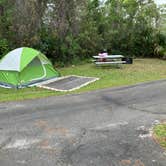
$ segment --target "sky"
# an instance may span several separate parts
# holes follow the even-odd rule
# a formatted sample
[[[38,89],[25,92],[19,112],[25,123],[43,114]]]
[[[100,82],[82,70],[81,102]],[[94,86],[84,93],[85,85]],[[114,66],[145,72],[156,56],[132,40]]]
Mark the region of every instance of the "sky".
[[[158,5],[161,4],[166,3],[166,0],[154,0]]]

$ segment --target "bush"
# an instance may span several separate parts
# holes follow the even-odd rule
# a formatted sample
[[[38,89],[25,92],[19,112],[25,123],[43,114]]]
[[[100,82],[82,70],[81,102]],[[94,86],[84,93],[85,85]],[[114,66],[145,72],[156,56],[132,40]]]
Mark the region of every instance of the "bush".
[[[162,46],[156,46],[155,51],[154,51],[157,56],[158,57],[164,59],[166,59],[166,48],[165,48]]]
[[[7,40],[5,39],[0,39],[0,58],[1,58],[6,54],[9,52],[9,45]]]

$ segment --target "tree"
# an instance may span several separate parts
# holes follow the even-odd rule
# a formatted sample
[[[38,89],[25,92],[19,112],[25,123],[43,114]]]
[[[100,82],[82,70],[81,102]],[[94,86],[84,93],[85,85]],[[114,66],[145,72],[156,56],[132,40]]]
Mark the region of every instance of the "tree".
[[[12,30],[15,35],[14,36],[13,41],[15,41],[16,46],[24,45],[28,46],[32,45],[40,40],[38,33],[41,28],[42,24],[42,18],[45,11],[45,9],[47,6],[47,0],[20,0],[15,0],[14,7],[12,25]]]
[[[34,47],[45,53],[53,62],[58,61],[65,63],[72,63],[72,61],[87,58],[97,53],[102,49],[107,49],[108,53],[136,56],[142,56],[146,57],[151,56],[155,56],[154,52],[156,45],[160,45],[165,32],[165,15],[163,12],[163,7],[159,10],[153,0],[108,0],[104,1],[98,0],[50,0],[0,0],[0,36],[1,44],[0,48],[10,47],[12,48],[24,46]],[[1,54],[5,51],[0,51]]]

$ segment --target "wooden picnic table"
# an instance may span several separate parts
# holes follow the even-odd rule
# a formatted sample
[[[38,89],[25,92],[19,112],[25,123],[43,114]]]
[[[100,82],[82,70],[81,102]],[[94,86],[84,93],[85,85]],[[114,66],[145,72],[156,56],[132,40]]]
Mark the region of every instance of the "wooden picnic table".
[[[95,64],[98,65],[104,65],[107,64],[105,65],[112,64],[124,64],[127,62],[122,59],[123,58],[125,57],[122,55],[108,55],[106,56],[101,57],[103,56],[93,56]]]
[[[108,55],[104,57],[98,56],[93,56],[93,58],[98,59],[104,58],[109,59],[121,58],[125,57],[122,55]]]

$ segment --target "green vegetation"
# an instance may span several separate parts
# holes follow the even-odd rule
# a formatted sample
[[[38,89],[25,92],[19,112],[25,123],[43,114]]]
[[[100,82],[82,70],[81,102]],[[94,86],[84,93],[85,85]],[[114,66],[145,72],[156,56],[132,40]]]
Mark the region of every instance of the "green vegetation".
[[[87,59],[105,49],[107,50],[109,54],[122,54],[126,56],[141,57],[166,58],[166,30],[165,25],[166,9],[166,5],[162,5],[159,7],[155,4],[153,0],[104,0],[106,1],[98,0],[37,0],[33,1],[21,0],[0,0],[0,58],[9,50],[23,46],[33,47],[42,52],[55,64],[63,66]]]
[[[17,89],[8,89],[0,88],[0,99],[1,103],[3,101],[11,101],[20,100],[29,99],[40,98],[53,95],[57,95],[62,94],[62,93],[50,91],[48,90],[35,87],[31,88]]]
[[[165,148],[166,148],[166,123],[164,123],[159,125],[158,125],[154,127],[154,134],[155,138],[160,145]]]
[[[59,68],[59,72],[60,71],[62,75],[76,75],[87,76],[96,77],[100,78],[100,80],[93,83],[78,90],[69,93],[76,93],[90,91],[105,88],[113,87],[117,86],[130,85],[142,82],[150,81],[154,80],[165,79],[166,77],[166,61],[161,60],[157,59],[135,59],[133,65],[122,65],[121,68],[109,67],[97,67],[93,64],[91,63],[87,63],[80,65],[72,66],[63,68]],[[16,90],[17,89],[6,89],[0,88],[0,102],[4,101],[19,100],[37,98],[48,96],[57,95],[67,94],[68,93],[56,92],[47,90],[34,87],[32,88],[28,88]]]

